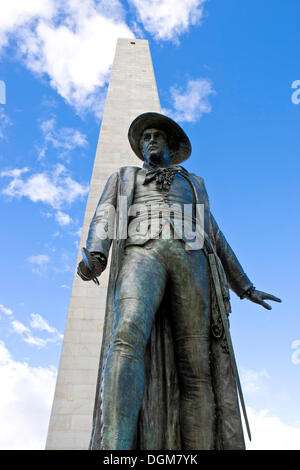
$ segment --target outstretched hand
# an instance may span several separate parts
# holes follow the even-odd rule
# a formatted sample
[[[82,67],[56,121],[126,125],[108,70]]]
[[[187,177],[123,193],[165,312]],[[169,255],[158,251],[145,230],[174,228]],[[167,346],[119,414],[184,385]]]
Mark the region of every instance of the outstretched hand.
[[[246,296],[247,299],[252,301],[253,302],[262,305],[265,309],[271,310],[272,308],[273,307],[266,302],[263,300],[271,300],[277,302],[283,302],[278,298],[270,294],[254,289],[250,294]]]

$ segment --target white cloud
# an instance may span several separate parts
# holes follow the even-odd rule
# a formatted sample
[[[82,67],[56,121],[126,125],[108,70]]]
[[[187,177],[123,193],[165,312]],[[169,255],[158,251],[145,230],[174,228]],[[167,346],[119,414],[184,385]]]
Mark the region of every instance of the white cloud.
[[[12,198],[17,198],[26,197],[35,202],[42,202],[51,206],[56,209],[60,209],[60,207],[73,202],[77,199],[85,195],[88,191],[88,187],[80,184],[70,177],[66,168],[62,165],[57,165],[55,169],[51,172],[45,172],[33,174],[26,179],[21,174],[29,172],[28,168],[11,170],[2,172],[0,176],[5,177],[11,177],[12,180],[7,187],[2,190],[2,194],[6,195]]]
[[[72,223],[73,221],[73,219],[66,213],[61,211],[57,211],[55,214],[42,212],[42,215],[49,219],[50,218],[54,215],[56,222],[61,226],[66,226]],[[51,236],[55,238],[60,237],[61,237],[61,233],[58,231],[57,231]]]
[[[56,342],[51,339],[47,339],[31,336],[33,335],[28,335],[30,336],[24,337],[24,342],[25,342],[30,345],[36,346],[40,349],[46,347],[46,345],[50,342]]]
[[[26,173],[30,170],[26,167],[22,169],[15,169],[1,172],[0,175],[0,176],[4,177],[5,176],[14,178],[18,178],[24,173]]]
[[[48,255],[42,254],[40,255],[33,255],[28,258],[28,260],[30,263],[39,265],[40,266],[49,263],[50,258],[49,257]]]
[[[0,304],[0,311],[6,315],[10,316],[10,315],[14,314],[13,313],[11,309],[5,307],[4,305]]]
[[[13,332],[19,335],[24,342],[30,345],[35,346],[42,348],[46,347],[48,343],[55,343],[61,340],[63,336],[57,329],[49,325],[49,324],[41,315],[37,314],[31,314],[30,316],[31,318],[30,325],[32,329],[36,329],[41,331],[45,331],[53,336],[44,338],[34,336],[30,328],[26,326],[21,322],[17,320],[12,320],[10,323]]]
[[[30,345],[35,346],[42,348],[46,347],[48,343],[55,343],[61,340],[63,336],[58,330],[50,325],[48,321],[41,316],[42,315],[32,313],[30,316],[29,326],[23,325],[25,324],[15,318],[12,311],[0,304],[0,311],[6,314],[8,318],[8,324],[11,332],[15,333],[19,336],[21,340]],[[32,332],[31,328],[37,330],[47,333],[47,337],[42,338],[34,336]],[[35,263],[36,261],[39,267],[43,262],[38,255],[37,257],[33,257]]]
[[[66,128],[56,129],[56,123],[55,118],[51,118],[42,122],[40,126],[43,134],[44,141],[42,145],[38,150],[40,159],[44,157],[46,153],[47,149],[50,143],[55,149],[57,149],[60,151],[59,156],[62,157],[68,156],[71,151],[79,147],[85,147],[87,144],[87,140],[86,135],[82,133],[78,130],[73,128]]]
[[[33,336],[29,329],[29,332],[25,332],[25,333],[22,338],[24,342],[32,346],[36,346],[39,349],[45,348],[49,343],[55,343],[63,339],[63,335],[58,332],[55,330],[57,333],[56,335],[50,338],[40,338],[42,337]]]
[[[7,44],[9,38],[9,34],[14,32],[19,27],[29,26],[32,22],[38,18],[43,19],[51,18],[54,13],[55,3],[53,0],[28,0],[24,1],[16,0],[11,0],[8,2],[2,3],[1,7],[0,26],[0,49]]]
[[[57,331],[55,328],[51,327],[48,323],[41,315],[37,314],[30,314],[31,319],[30,326],[33,328],[35,328],[40,330],[44,330],[50,333],[56,333]]]
[[[266,392],[265,379],[269,379],[269,375],[265,368],[260,371],[248,370],[242,370],[242,378],[243,390],[245,394],[249,394],[253,395],[258,393],[262,393]]]
[[[251,408],[247,408],[247,412],[252,434],[252,441],[247,443],[247,450],[300,450],[300,428],[289,425],[283,422],[281,418],[277,416],[269,410],[261,410],[258,412]]]
[[[191,25],[199,24],[204,16],[203,5],[204,7],[205,0],[129,0],[137,9],[140,19],[145,29],[149,32],[158,40],[176,40],[178,36],[187,31]]]
[[[50,263],[50,258],[48,255],[44,254],[39,254],[41,255],[34,255],[30,256],[27,260],[31,265],[31,271],[39,275],[42,275],[46,273],[48,269],[49,261]]]
[[[24,6],[17,12],[20,1],[12,0],[1,8],[6,12],[0,23],[0,45],[7,44],[12,34],[18,45],[18,55],[30,70],[41,76],[48,76],[52,87],[70,104],[74,106],[79,112],[85,110],[94,111],[98,116],[103,107],[103,97],[100,93],[107,81],[112,62],[117,38],[122,37],[134,37],[124,19],[125,14],[121,3],[117,0],[109,1],[105,0],[100,2],[92,0],[50,0],[42,2],[35,1],[21,2],[25,4],[29,3],[28,7]],[[35,4],[41,3],[39,7]]]
[[[283,420],[275,409],[260,409],[249,406],[247,411],[252,437],[252,441],[246,440],[247,449],[252,450],[274,450],[278,449],[283,450],[296,449],[300,450],[300,428],[291,425]],[[271,403],[273,392],[269,390],[268,382],[270,378],[269,374],[265,368],[259,371],[245,369],[241,369],[241,375],[243,392],[248,400],[253,402],[255,398],[263,396]],[[244,433],[246,437],[247,435],[244,425]]]
[[[53,367],[33,367],[25,362],[14,361],[4,343],[0,341],[0,379],[1,383],[0,392],[0,449],[5,450],[30,450],[44,449],[45,445],[56,379],[56,369]]]
[[[133,29],[137,34],[141,34],[135,18],[132,19],[132,30],[126,23],[124,8],[119,0],[84,0],[29,0],[22,2],[18,0],[11,0],[2,4],[0,23],[0,51],[13,39],[17,57],[36,75],[48,78],[51,86],[71,105],[79,112],[92,111],[99,117],[103,110],[105,87],[107,83],[113,59],[117,38],[134,38]],[[204,15],[203,8],[206,0],[130,0],[136,9],[139,18],[144,28],[158,40],[177,40],[182,33],[187,32],[191,25],[200,24]],[[40,155],[44,155],[42,147]]]
[[[204,113],[211,113],[211,106],[208,99],[210,95],[215,93],[209,80],[201,78],[193,80],[189,80],[185,88],[180,88],[176,86],[171,87],[170,91],[172,104],[172,109],[165,109],[164,112],[176,121],[183,122],[194,122],[200,119]]]
[[[13,331],[20,335],[21,335],[25,334],[30,333],[30,329],[25,326],[24,324],[17,320],[13,320],[11,323],[11,324]]]
[[[68,225],[72,222],[72,218],[67,214],[61,211],[58,211],[55,215],[55,217],[60,226],[64,226]]]

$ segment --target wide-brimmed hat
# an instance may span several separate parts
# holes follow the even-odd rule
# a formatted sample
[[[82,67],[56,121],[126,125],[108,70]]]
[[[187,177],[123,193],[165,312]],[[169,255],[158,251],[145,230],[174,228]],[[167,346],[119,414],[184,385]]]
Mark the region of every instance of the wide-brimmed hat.
[[[166,133],[170,150],[171,160],[172,164],[178,164],[188,159],[191,153],[191,144],[189,139],[181,127],[177,123],[167,116],[153,112],[149,112],[139,115],[131,124],[128,133],[128,138],[131,146],[136,155],[141,159],[144,160],[144,159],[140,145],[140,141],[143,133],[146,129],[155,128],[162,130]]]

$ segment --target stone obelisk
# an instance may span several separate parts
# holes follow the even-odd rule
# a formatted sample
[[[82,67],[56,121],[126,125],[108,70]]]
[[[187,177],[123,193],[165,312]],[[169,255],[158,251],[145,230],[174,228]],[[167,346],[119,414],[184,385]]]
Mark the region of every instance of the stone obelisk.
[[[50,421],[46,449],[87,449],[92,427],[92,419],[99,361],[109,268],[109,266],[100,278],[100,288],[91,282],[84,282],[75,273],[56,386]],[[138,114],[150,111],[161,112],[148,41],[133,39],[118,39],[107,95],[88,198],[82,232],[80,248],[85,246],[89,226],[98,201],[108,177],[121,166],[139,165],[139,161],[130,148],[127,136],[129,125]],[[79,252],[78,261],[81,257]]]

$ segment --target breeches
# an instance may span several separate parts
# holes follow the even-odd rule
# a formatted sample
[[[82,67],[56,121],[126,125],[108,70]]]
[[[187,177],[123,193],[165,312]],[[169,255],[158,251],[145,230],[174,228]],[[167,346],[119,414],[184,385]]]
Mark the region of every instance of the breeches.
[[[170,319],[174,343],[176,363],[178,369],[180,392],[180,422],[184,449],[213,449],[213,444],[215,408],[211,382],[209,358],[210,304],[208,267],[206,257],[202,251],[186,251],[182,241],[173,239],[165,240],[150,240],[145,246],[130,246],[126,248],[116,287],[114,329],[104,369],[103,384],[103,448],[108,449],[132,449],[137,421],[144,390],[144,358],[146,346],[149,339],[154,318],[165,294]]]

